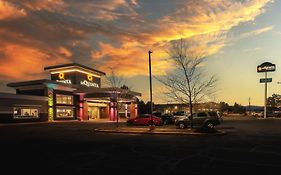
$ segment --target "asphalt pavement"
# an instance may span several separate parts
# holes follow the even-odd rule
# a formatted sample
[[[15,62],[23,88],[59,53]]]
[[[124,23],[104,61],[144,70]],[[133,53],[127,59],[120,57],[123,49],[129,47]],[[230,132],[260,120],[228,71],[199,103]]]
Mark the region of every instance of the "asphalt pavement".
[[[222,125],[217,129],[227,133],[223,135],[199,135],[165,134],[123,133],[102,132],[98,132],[97,129],[112,128],[116,129],[116,123],[112,122],[77,122],[73,121],[65,122],[16,124],[0,125],[1,173],[6,174],[80,174],[84,175],[99,174],[188,174],[279,174],[281,166],[281,156],[280,152],[281,142],[281,119],[270,119],[238,118],[226,118]],[[165,126],[161,127],[156,127],[155,131],[159,130],[174,130],[173,126]],[[125,122],[119,122],[118,128],[126,127]],[[148,128],[142,127],[147,132]]]

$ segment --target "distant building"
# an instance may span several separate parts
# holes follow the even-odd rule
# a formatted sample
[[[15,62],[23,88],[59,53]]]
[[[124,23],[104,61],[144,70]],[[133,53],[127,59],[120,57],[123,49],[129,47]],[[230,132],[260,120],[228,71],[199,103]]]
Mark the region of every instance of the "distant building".
[[[154,106],[154,110],[158,112],[161,112],[162,114],[167,113],[173,113],[178,111],[182,111],[187,112],[189,111],[189,108],[187,104],[177,103],[169,103],[165,104],[155,104]]]
[[[218,111],[220,110],[220,106],[219,103],[213,102],[207,102],[203,103],[200,103],[194,104],[194,110],[197,111]]]
[[[180,111],[185,111],[183,112],[189,113],[189,106],[188,104],[178,103],[167,103],[165,104],[156,104],[154,105],[155,111],[160,112],[163,114],[166,113],[172,113]],[[208,102],[204,103],[198,103],[193,105],[193,110],[194,112],[205,111],[218,111],[220,107],[218,103],[212,102]]]

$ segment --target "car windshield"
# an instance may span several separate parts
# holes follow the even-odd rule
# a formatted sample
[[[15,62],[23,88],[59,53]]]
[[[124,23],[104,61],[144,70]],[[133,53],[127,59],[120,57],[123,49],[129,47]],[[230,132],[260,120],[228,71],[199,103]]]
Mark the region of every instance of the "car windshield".
[[[175,112],[174,115],[182,116],[185,115],[184,111],[177,111],[179,112]]]
[[[165,114],[161,116],[167,117],[171,117],[173,115],[169,114]]]
[[[213,112],[209,112],[209,115],[212,116],[218,116],[217,112],[211,111]]]

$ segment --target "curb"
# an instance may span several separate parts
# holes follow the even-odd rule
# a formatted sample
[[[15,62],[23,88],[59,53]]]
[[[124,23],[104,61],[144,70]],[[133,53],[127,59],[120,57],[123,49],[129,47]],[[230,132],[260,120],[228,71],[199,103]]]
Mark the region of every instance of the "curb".
[[[185,132],[167,131],[161,131],[153,130],[155,131],[143,130],[145,131],[137,130],[122,130],[104,129],[94,129],[95,132],[110,133],[128,134],[147,134],[151,135],[155,134],[166,135],[226,135],[227,133],[227,132],[219,130],[215,133],[209,133],[191,132]]]

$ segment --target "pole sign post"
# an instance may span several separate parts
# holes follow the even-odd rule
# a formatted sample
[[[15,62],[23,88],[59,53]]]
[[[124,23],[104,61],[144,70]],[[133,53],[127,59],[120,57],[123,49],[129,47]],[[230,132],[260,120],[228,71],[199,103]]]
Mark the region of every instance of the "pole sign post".
[[[260,73],[265,73],[265,78],[262,78],[260,79],[260,83],[265,83],[265,91],[264,108],[264,118],[266,118],[266,113],[267,115],[266,109],[267,111],[266,107],[267,101],[267,83],[272,82],[272,78],[267,78],[267,72],[272,72],[276,70],[276,65],[269,62],[266,62],[262,63],[263,64],[257,66],[257,72]]]

